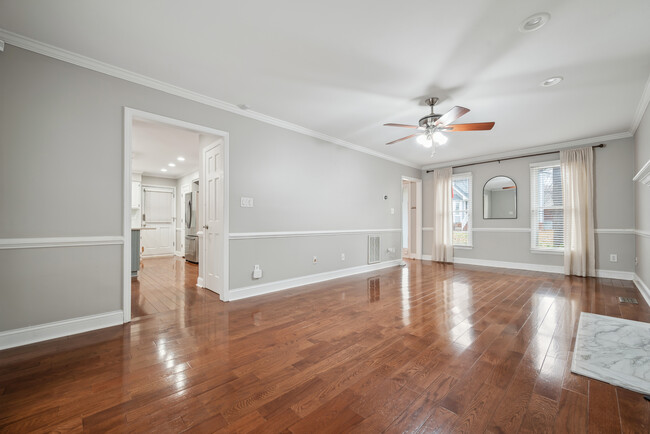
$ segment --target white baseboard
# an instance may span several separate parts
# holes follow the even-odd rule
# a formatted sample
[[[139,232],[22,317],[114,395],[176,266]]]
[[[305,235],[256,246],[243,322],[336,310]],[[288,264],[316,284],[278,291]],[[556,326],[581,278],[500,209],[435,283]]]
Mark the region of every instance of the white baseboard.
[[[635,273],[631,272],[618,271],[612,270],[608,270],[596,269],[596,276],[600,278],[608,278],[624,280],[631,280],[631,281],[635,279]]]
[[[175,250],[174,255],[179,257],[183,257],[183,253],[180,251],[176,251]]]
[[[76,334],[112,326],[123,324],[123,310],[99,314],[65,320],[33,326],[1,332],[0,333],[0,350],[24,345],[42,341]]]
[[[310,284],[316,283],[338,278],[377,270],[400,265],[401,260],[392,260],[375,264],[358,266],[327,272],[315,274],[263,284],[256,285],[230,290],[229,295],[229,300],[232,301],[270,293]]]
[[[197,280],[196,286],[199,287],[204,288],[204,279],[202,277],[198,277]]]
[[[634,274],[634,282],[636,285],[639,291],[644,298],[646,302],[646,303],[650,305],[650,289],[641,279],[637,274]]]
[[[483,266],[489,267],[514,269],[523,270],[544,272],[560,274],[564,273],[564,266],[557,266],[537,264],[524,263],[500,261],[455,257],[453,262],[460,264]]]
[[[512,262],[498,261],[478,259],[468,258],[464,258],[454,257],[454,263],[481,266],[500,268],[518,269],[521,270],[545,272],[560,274],[564,274],[564,266],[558,266]],[[612,270],[604,270],[598,269],[596,272],[596,276],[600,278],[609,278],[625,280],[635,280],[635,274],[631,272],[618,271]],[[432,260],[431,255],[423,255],[422,260]]]
[[[174,253],[170,253],[168,254],[142,254],[141,257],[142,258],[144,259],[153,258],[172,257],[176,255]]]

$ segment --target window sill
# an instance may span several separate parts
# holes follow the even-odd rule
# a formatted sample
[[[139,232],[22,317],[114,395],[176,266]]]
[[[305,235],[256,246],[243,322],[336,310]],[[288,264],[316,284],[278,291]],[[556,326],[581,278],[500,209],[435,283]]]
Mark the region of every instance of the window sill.
[[[564,255],[564,251],[563,249],[559,250],[543,249],[530,249],[531,253],[536,254],[558,255],[562,256]]]
[[[471,245],[454,245],[453,247],[454,249],[469,250],[473,249],[473,246]]]

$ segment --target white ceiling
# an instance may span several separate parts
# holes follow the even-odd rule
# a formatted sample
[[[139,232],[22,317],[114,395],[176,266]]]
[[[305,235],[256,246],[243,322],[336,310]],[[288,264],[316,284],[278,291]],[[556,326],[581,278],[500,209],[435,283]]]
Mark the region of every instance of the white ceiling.
[[[91,2],[80,0],[60,0],[56,2],[27,0],[0,2],[0,28],[233,104],[247,104],[251,109],[421,166],[630,131],[633,126],[650,71],[650,2],[646,0],[508,0],[434,1],[331,0],[326,2],[268,1],[207,1],[181,2],[170,0]],[[472,110],[457,122],[496,121],[493,131],[451,133],[449,142],[432,156],[413,140],[389,146],[384,143],[408,134],[408,130],[381,126],[386,122],[414,123],[428,111],[421,103],[428,96],[441,96],[438,113],[460,104]],[[537,12],[550,12],[551,20],[537,32],[521,33],[517,27],[522,20]],[[540,81],[559,74],[566,79],[555,87],[541,88]]]
[[[176,179],[199,170],[199,133],[168,125],[151,121],[134,119],[132,127],[132,171],[148,176],[156,176]],[[184,157],[185,161],[178,161],[177,157]],[[168,163],[173,163],[176,167],[170,167]],[[166,172],[160,170],[164,168]]]

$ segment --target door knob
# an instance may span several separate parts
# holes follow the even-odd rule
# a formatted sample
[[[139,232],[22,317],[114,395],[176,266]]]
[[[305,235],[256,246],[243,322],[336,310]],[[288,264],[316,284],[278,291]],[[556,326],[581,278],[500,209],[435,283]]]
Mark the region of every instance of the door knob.
[[[208,225],[203,225],[203,228],[207,230],[208,229]]]

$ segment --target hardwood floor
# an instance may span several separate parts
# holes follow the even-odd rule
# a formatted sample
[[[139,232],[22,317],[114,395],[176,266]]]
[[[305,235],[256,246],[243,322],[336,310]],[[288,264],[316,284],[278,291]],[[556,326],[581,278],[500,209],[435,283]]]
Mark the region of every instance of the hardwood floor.
[[[171,257],[149,258],[143,259],[138,278],[132,278],[132,318],[184,308],[196,303],[196,298],[204,297],[209,293],[196,287],[198,272],[198,265],[190,263],[179,257]]]
[[[174,272],[149,278],[144,273],[139,291],[134,290],[134,320],[130,324],[0,352],[0,430],[9,432],[57,431],[282,432],[306,433],[323,432],[650,432],[650,404],[639,394],[570,373],[569,369],[579,313],[584,311],[650,322],[650,309],[631,282],[606,279],[571,278],[558,275],[410,261],[406,268],[393,268],[230,303],[222,303],[214,293],[193,286],[191,272],[184,263],[175,263]],[[166,290],[167,301],[147,293],[145,282]],[[617,296],[636,296],[640,305],[618,304]],[[147,273],[156,269],[146,262]]]

